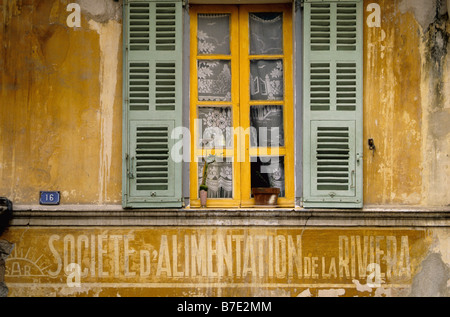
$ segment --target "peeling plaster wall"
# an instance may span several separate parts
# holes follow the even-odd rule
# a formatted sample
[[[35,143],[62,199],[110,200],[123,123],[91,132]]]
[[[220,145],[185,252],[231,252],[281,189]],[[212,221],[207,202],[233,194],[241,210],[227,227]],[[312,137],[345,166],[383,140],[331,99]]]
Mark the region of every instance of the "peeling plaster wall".
[[[424,190],[428,204],[435,203],[449,204],[450,198],[450,85],[449,76],[450,78],[450,60],[449,47],[450,27],[449,14],[444,12],[444,1],[438,1],[435,18],[425,31],[424,36],[425,42],[423,70],[424,74],[423,83],[423,90],[429,94],[424,93],[423,106],[424,104],[423,118],[424,124],[423,129],[424,141],[424,168],[425,172],[424,177],[426,181]]]
[[[9,198],[16,204],[37,205],[39,190],[61,190],[63,204],[121,205],[122,72],[122,40],[121,1],[55,0],[4,0],[0,6],[0,193]],[[116,289],[101,286],[106,281],[117,283],[116,274],[126,283],[133,277],[137,283],[145,283],[149,278],[146,271],[140,271],[143,261],[153,261],[152,275],[160,261],[155,262],[161,250],[160,236],[166,235],[170,238],[184,231],[180,228],[108,228],[104,227],[74,228],[25,228],[11,227],[5,234],[0,241],[0,296],[88,296],[145,295],[219,296],[234,295],[238,289],[245,296],[349,297],[354,296],[450,296],[450,234],[448,228],[421,230],[403,227],[401,234],[395,229],[365,228],[353,230],[335,228],[337,235],[329,236],[330,228],[305,233],[304,257],[312,263],[323,256],[331,272],[330,259],[346,253],[339,246],[339,235],[350,237],[349,255],[353,256],[351,235],[372,236],[375,242],[369,246],[374,258],[377,253],[385,267],[388,255],[387,240],[378,230],[392,230],[387,235],[397,236],[399,249],[402,234],[411,234],[409,247],[411,272],[411,282],[400,287],[382,284],[375,287],[363,279],[345,280],[352,287],[342,288],[342,280],[324,280],[325,286],[314,286],[318,279],[309,280],[308,287],[295,288],[275,286],[235,288],[232,283],[243,279],[228,278],[230,289],[218,287],[213,283],[207,288],[189,287],[180,294],[175,287],[153,290],[139,287]],[[373,138],[376,146],[374,154],[366,148],[364,164],[364,192],[366,205],[450,206],[450,69],[448,0],[365,0],[363,5],[379,4],[381,11],[381,27],[370,27],[365,23],[364,34],[364,139]],[[68,276],[61,264],[68,256],[75,259],[74,247],[83,255],[83,269],[93,270],[86,278],[91,282],[79,288],[67,286]],[[255,244],[265,233],[268,238],[283,234],[283,229],[246,228],[236,232],[237,236],[254,237]],[[31,256],[44,272],[37,271],[47,283],[47,288],[31,281],[22,256]],[[68,3],[78,3],[81,9],[81,27],[70,28],[66,24]],[[174,245],[165,243],[164,257],[173,258],[178,252],[167,252]],[[260,251],[260,243],[250,251],[240,250],[250,258]],[[254,272],[266,263],[258,259],[248,270]],[[259,276],[251,275],[243,283],[258,282]],[[198,234],[208,229],[199,227],[187,234]],[[32,283],[30,288],[16,287],[15,283]],[[59,270],[57,285],[52,273]],[[376,246],[377,240],[384,245],[383,251]],[[211,249],[208,254],[217,255],[217,249]],[[365,10],[365,22],[371,13]],[[270,257],[268,263],[280,263]],[[288,268],[297,264],[287,261]],[[276,246],[263,252],[274,252]],[[133,261],[125,262],[128,255]]]
[[[55,0],[44,1],[22,0],[5,0],[0,7],[0,67],[2,71],[0,79],[0,193],[14,201],[16,205],[37,205],[39,190],[61,190],[63,204],[121,205],[122,72],[122,40],[121,1]],[[379,4],[381,12],[380,27],[364,26],[364,142],[373,137],[376,147],[374,154],[365,147],[364,172],[364,205],[413,206],[425,207],[450,205],[450,66],[448,49],[449,25],[446,0],[364,0],[366,22],[372,12],[366,10],[370,4]],[[66,24],[68,3],[78,3],[81,8],[81,27],[70,28]]]
[[[365,203],[369,205],[395,205],[446,206],[450,205],[450,136],[450,89],[449,85],[450,67],[448,50],[449,24],[446,1],[380,0],[378,1],[364,1],[366,8],[369,3],[378,3],[381,9],[381,24],[379,28],[365,28],[364,127],[364,139],[373,138],[376,146],[375,153],[366,149],[364,191]],[[371,12],[366,12],[366,20]]]
[[[434,230],[431,236],[433,242],[426,257],[420,264],[420,269],[414,277],[412,282],[411,289],[408,296],[415,297],[450,297],[450,234],[449,230]]]
[[[0,67],[2,71],[0,79],[0,192],[18,204],[37,204],[40,190],[60,190],[63,202],[69,204],[121,204],[121,105],[122,101],[121,76],[121,4],[110,1],[79,1],[81,8],[81,27],[69,28],[66,21],[68,15],[67,6],[71,1],[56,0],[50,1],[16,1],[6,0],[0,8],[0,44]]]
[[[87,18],[88,20],[92,20],[99,23],[106,23],[111,20],[120,21],[122,18],[122,2],[115,2],[108,0],[98,0],[94,1],[88,0],[78,0],[75,2],[80,5],[82,12]]]

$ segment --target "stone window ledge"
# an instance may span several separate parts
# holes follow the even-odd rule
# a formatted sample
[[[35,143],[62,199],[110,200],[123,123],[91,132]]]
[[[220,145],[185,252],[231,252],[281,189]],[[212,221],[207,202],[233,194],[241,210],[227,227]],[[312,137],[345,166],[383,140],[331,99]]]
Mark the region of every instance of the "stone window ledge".
[[[442,207],[373,206],[367,206],[362,209],[332,209],[274,208],[267,209],[259,208],[226,209],[208,208],[192,209],[188,208],[178,209],[124,209],[119,205],[67,205],[51,206],[29,205],[15,205],[13,213],[12,226],[311,226],[344,227],[376,226],[389,227],[450,227],[450,206]]]

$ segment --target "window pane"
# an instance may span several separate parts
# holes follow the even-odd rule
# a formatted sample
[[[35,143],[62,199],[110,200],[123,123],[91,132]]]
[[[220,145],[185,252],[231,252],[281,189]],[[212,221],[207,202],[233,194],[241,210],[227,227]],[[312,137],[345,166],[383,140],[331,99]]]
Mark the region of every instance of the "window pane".
[[[252,60],[250,63],[250,94],[251,100],[283,100],[283,64],[282,60]]]
[[[283,28],[282,13],[263,12],[261,13],[250,13],[249,16],[250,40],[250,55],[277,55],[283,54]]]
[[[198,45],[198,54],[209,54],[230,55],[230,14],[198,14],[198,31],[197,35]]]
[[[198,95],[200,101],[231,101],[231,62],[222,60],[202,60],[198,62]]]
[[[280,193],[279,197],[285,197],[285,183],[284,160],[284,156],[278,157],[251,157],[251,188],[264,187],[271,187],[280,188]]]
[[[275,105],[269,105],[265,106],[251,106],[250,109],[251,141],[251,147],[275,147],[284,146],[284,136],[283,113],[283,106]]]
[[[199,131],[199,135],[198,146],[201,148],[231,148],[233,139],[231,134],[232,132],[232,111],[231,107],[198,107]]]
[[[208,198],[233,198],[233,163],[223,158],[217,158],[215,162],[208,165],[206,183],[208,187]],[[202,185],[203,174],[204,160],[201,158],[199,158],[198,169],[198,183]]]

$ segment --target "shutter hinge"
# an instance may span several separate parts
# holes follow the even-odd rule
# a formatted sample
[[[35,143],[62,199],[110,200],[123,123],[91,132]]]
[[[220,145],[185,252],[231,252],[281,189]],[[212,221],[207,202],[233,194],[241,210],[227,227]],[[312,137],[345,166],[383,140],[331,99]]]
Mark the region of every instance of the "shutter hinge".
[[[356,161],[359,166],[361,160],[363,159],[363,155],[359,153],[357,153],[356,156]]]

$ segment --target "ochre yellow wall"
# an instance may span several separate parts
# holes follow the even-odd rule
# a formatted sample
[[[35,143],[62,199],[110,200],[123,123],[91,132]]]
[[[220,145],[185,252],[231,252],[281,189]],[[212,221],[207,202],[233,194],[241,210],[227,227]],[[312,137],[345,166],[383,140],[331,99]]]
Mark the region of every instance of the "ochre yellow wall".
[[[78,1],[82,7],[80,28],[68,28],[66,19],[70,12],[66,12],[67,0],[29,1],[5,0],[0,8],[0,65],[2,70],[0,85],[0,195],[9,197],[16,204],[37,204],[39,190],[61,190],[63,204],[120,204],[121,198],[122,74],[122,38],[120,12],[103,7],[104,14],[97,14],[95,5],[88,1]],[[450,204],[450,86],[450,67],[448,49],[449,23],[445,1],[385,0],[371,1],[365,0],[364,56],[364,140],[365,148],[364,171],[364,196],[366,205],[396,205],[441,206]],[[369,27],[367,23],[371,13],[365,9],[372,3],[381,5],[381,27]],[[373,138],[376,146],[375,154],[368,150],[367,138]],[[97,1],[104,6],[119,6],[114,1]]]
[[[366,147],[365,160],[364,196],[366,204],[409,205],[431,206],[448,205],[450,201],[450,140],[450,92],[449,81],[450,67],[448,49],[449,24],[445,1],[441,2],[442,7],[437,7],[438,1],[378,0],[380,1],[364,1],[366,7],[373,2],[381,6],[381,27],[375,28],[365,27],[364,126],[364,142],[373,137],[376,147],[375,154]],[[436,30],[443,30],[444,37],[436,36]],[[365,18],[371,21],[370,12],[366,12]]]
[[[39,190],[60,190],[63,203],[71,204],[121,203],[121,121],[122,85],[121,77],[122,67],[121,22],[113,19],[103,23],[87,20],[83,14],[80,28],[69,28],[66,23],[67,15],[66,7],[69,1],[16,1],[6,0],[0,8],[0,44],[0,63],[2,69],[0,91],[1,104],[0,111],[0,196],[6,196],[17,204],[38,204]]]

